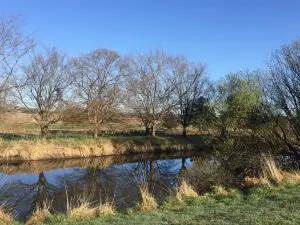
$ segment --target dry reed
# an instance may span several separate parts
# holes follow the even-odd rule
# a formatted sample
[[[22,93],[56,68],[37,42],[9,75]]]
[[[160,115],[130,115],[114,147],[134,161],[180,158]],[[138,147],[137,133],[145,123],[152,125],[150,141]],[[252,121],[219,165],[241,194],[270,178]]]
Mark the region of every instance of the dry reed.
[[[183,180],[179,186],[178,187],[176,193],[176,198],[181,201],[183,198],[194,197],[198,197],[198,196],[197,192],[193,189],[193,187],[184,180]]]
[[[49,217],[50,213],[51,202],[44,202],[43,205],[43,207],[39,207],[34,211],[29,219],[26,223],[26,225],[37,225],[43,223]]]
[[[140,189],[141,197],[141,201],[137,206],[139,210],[144,211],[148,211],[156,209],[158,205],[155,199],[149,191],[148,188],[144,187],[141,186]]]

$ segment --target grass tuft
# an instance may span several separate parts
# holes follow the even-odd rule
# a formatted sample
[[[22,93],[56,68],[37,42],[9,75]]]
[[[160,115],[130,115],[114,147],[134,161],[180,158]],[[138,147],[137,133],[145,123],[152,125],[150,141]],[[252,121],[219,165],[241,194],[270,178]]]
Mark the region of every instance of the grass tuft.
[[[246,176],[244,180],[244,182],[243,186],[246,187],[251,187],[260,185],[264,185],[269,184],[269,180],[265,177],[264,176],[258,177],[252,177]]]
[[[276,164],[275,159],[270,156],[268,157],[264,156],[263,159],[263,165],[262,167],[263,177],[266,178],[275,183],[278,184],[282,182],[284,178],[282,171]]]
[[[278,185],[286,181],[294,183],[300,183],[300,171],[291,171],[293,172],[284,171],[277,166],[275,161],[273,157],[269,156],[268,157],[264,156],[263,158],[262,169],[262,176],[258,177],[245,177],[244,184],[245,187],[253,187],[251,186],[270,184],[270,181],[271,182]]]
[[[140,187],[141,198],[141,202],[137,205],[138,209],[142,211],[148,211],[156,209],[158,205],[155,199],[151,194],[148,189],[149,188],[144,187]]]
[[[1,204],[3,205],[0,205],[0,224],[6,225],[7,224],[12,224],[14,220],[14,216],[12,212],[6,212],[5,207],[6,209],[6,205],[5,204]]]
[[[179,186],[178,186],[176,194],[176,198],[181,201],[182,201],[183,198],[195,197],[199,197],[198,196],[197,192],[193,189],[193,187],[184,180],[183,180]]]
[[[96,208],[96,216],[99,217],[109,215],[115,215],[115,213],[114,204],[111,202],[106,202],[105,204],[101,204],[100,206]]]
[[[227,189],[221,186],[214,186],[213,189],[213,193],[219,195],[226,195],[230,194],[230,191],[226,190]]]
[[[46,201],[43,203],[43,207],[40,207],[35,210],[29,219],[26,223],[26,225],[37,225],[43,223],[50,215],[50,211],[49,211],[51,206],[51,202]]]

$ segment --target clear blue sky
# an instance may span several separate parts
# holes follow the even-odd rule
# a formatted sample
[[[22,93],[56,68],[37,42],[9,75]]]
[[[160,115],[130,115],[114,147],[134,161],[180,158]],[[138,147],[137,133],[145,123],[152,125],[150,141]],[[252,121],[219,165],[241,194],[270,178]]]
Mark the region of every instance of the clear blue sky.
[[[286,44],[300,36],[300,0],[294,0],[169,0],[89,0],[1,0],[0,7],[0,15],[21,14],[26,21],[25,32],[35,32],[36,39],[45,46],[56,46],[72,55],[102,47],[116,50],[122,54],[138,51],[146,51],[152,48],[162,48],[171,53],[181,53],[189,57],[193,61],[205,61],[209,67],[209,72],[214,79],[223,76],[228,73],[246,69],[254,69],[264,67],[270,53],[281,45]]]

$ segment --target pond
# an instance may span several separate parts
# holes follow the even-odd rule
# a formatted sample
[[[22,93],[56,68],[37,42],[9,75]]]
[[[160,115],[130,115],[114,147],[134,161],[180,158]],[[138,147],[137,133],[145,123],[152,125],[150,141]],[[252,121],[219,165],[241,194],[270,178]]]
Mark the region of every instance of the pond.
[[[112,201],[117,210],[122,210],[135,205],[140,201],[140,197],[139,186],[146,185],[150,191],[160,203],[173,193],[178,183],[182,179],[186,179],[191,182],[199,193],[211,190],[215,185],[234,186],[238,184],[241,175],[245,170],[237,171],[228,167],[223,165],[221,160],[216,160],[216,157],[211,154],[203,152],[179,152],[170,154],[140,154],[132,156],[120,156],[62,160],[36,161],[0,163],[0,179],[1,183],[0,202],[4,203],[14,210],[17,219],[25,221],[34,210],[45,202],[51,202],[51,211],[58,213],[64,213],[67,209],[67,202],[75,204],[78,200],[83,198],[87,199],[94,205],[108,201]]]

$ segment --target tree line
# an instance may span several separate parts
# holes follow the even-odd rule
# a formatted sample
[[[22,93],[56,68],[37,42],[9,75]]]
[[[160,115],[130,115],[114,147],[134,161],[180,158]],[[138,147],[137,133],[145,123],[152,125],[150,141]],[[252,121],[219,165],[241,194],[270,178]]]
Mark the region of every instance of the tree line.
[[[183,55],[171,55],[161,49],[127,55],[123,56],[112,50],[101,48],[73,57],[68,56],[56,48],[50,48],[38,51],[34,39],[31,35],[27,36],[21,32],[21,22],[19,17],[1,17],[0,22],[0,101],[2,110],[8,100],[14,100],[16,105],[25,107],[33,112],[34,119],[40,125],[42,140],[46,139],[49,126],[62,120],[72,123],[88,122],[93,130],[93,136],[97,138],[101,125],[115,119],[117,112],[128,113],[138,118],[144,126],[146,134],[155,136],[158,128],[162,124],[171,129],[179,124],[182,128],[182,135],[187,136],[187,128],[191,125],[213,131],[225,138],[235,134],[245,134],[257,137],[267,142],[282,144],[291,149],[300,138],[300,38],[291,43],[280,47],[272,53],[267,65],[267,69],[256,70],[252,71],[248,70],[229,74],[215,82],[210,81],[206,63],[200,62],[192,62]]]

